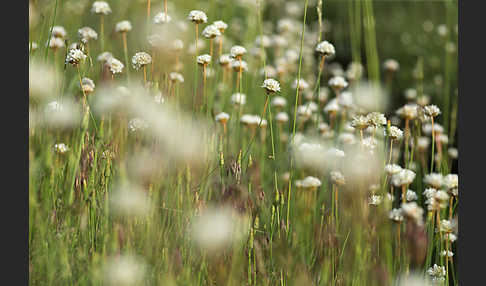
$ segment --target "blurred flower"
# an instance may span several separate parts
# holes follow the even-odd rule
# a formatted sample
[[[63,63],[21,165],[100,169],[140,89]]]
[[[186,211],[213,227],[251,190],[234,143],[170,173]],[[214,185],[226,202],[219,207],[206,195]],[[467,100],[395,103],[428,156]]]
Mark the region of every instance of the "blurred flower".
[[[149,64],[152,62],[152,58],[151,57],[148,53],[144,52],[137,52],[132,58],[132,64],[135,69],[138,70],[144,66]]]
[[[125,20],[117,23],[115,27],[115,32],[120,33],[126,33],[132,30],[132,26],[130,22],[126,20]]]
[[[127,255],[122,255],[120,256],[109,258],[104,267],[104,282],[106,285],[121,286],[128,286],[143,285],[143,282],[146,271],[146,266],[140,259],[133,256]]]
[[[91,12],[97,14],[102,14],[107,15],[111,13],[112,12],[110,7],[108,3],[104,1],[94,1],[92,5]]]
[[[96,40],[98,36],[97,32],[91,28],[89,27],[84,27],[78,30],[78,35],[80,38],[81,42],[85,43],[85,44],[89,42],[89,40]]]

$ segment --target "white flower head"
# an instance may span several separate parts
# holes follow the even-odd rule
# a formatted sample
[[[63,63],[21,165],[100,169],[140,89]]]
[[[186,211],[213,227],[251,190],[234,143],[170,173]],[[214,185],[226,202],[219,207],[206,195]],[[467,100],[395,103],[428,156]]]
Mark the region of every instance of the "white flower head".
[[[246,95],[242,93],[234,93],[236,94],[232,94],[231,99],[231,103],[235,105],[245,105],[246,101]]]
[[[98,61],[102,63],[106,63],[109,59],[113,57],[112,53],[110,52],[104,52],[100,54],[99,54],[97,58],[97,62]]]
[[[274,107],[278,107],[282,108],[286,106],[287,102],[287,101],[284,97],[280,96],[276,96],[272,98],[271,105]]]
[[[238,59],[242,57],[243,55],[247,53],[247,50],[242,46],[236,45],[232,47],[231,46],[230,54],[232,58],[236,58]]]
[[[384,125],[386,125],[387,121],[385,116],[384,115],[384,114],[377,112],[372,112],[367,115],[368,122],[371,126],[378,127]]]
[[[412,183],[415,178],[416,174],[411,170],[406,169],[402,169],[401,171],[397,173],[392,176],[392,182],[394,186],[399,187],[404,185],[408,185]]]
[[[108,3],[104,1],[94,1],[92,5],[91,12],[96,14],[100,14],[107,15],[111,13],[112,12],[110,7]]]
[[[152,58],[151,57],[148,53],[144,52],[137,52],[132,58],[132,64],[135,69],[138,70],[144,66],[145,66],[151,63],[152,62]]]
[[[328,83],[331,88],[336,91],[340,91],[348,86],[348,82],[341,76],[335,76],[331,78]]]
[[[175,72],[171,72],[169,75],[169,79],[174,82],[184,83],[182,82],[184,82],[184,78],[182,74]]]
[[[67,152],[68,150],[69,152],[69,148],[66,144],[62,143],[59,143],[54,145],[54,151],[60,154],[63,154]]]
[[[111,73],[114,74],[120,73],[123,71],[124,65],[122,62],[117,59],[113,57],[110,57],[106,62],[106,63],[109,68]]]
[[[87,57],[82,50],[78,49],[70,49],[67,55],[65,62],[73,65],[74,66],[78,65],[80,62],[84,61]]]
[[[207,21],[207,16],[203,11],[197,10],[191,10],[188,16],[188,20],[189,20],[197,24],[206,23]]]
[[[435,105],[428,105],[424,107],[424,111],[426,115],[430,117],[434,117],[438,116],[441,112],[439,108]]]
[[[165,24],[170,22],[171,21],[171,17],[167,14],[164,13],[166,12],[161,12],[157,14],[156,14],[154,18],[154,23],[157,24]]]
[[[389,130],[388,131],[388,135],[390,139],[395,140],[400,140],[403,136],[403,131],[399,128],[395,126],[390,126]]]
[[[385,172],[390,175],[393,175],[399,173],[402,169],[402,167],[398,165],[394,164],[389,164],[385,165]]]
[[[292,88],[294,89],[298,89],[297,88],[301,91],[302,91],[308,88],[309,86],[309,84],[305,80],[301,78],[299,80],[297,77],[292,84]]]
[[[403,221],[404,217],[403,216],[402,210],[400,207],[399,209],[393,208],[389,213],[389,219],[390,219],[395,222],[399,222]]]
[[[318,178],[311,176],[307,176],[307,177],[299,182],[299,184],[298,185],[296,181],[296,186],[299,185],[298,187],[305,189],[311,190],[315,190],[319,187],[320,187],[322,183],[321,182]]]
[[[392,59],[386,59],[383,65],[385,70],[391,72],[396,72],[400,67],[399,63],[396,60]]]
[[[285,112],[280,112],[275,116],[275,120],[280,123],[284,123],[288,122],[289,118],[288,114]]]
[[[245,71],[249,70],[248,69],[248,63],[247,65],[246,61],[243,61],[232,59],[230,63],[231,68],[236,72]]]
[[[197,63],[200,65],[208,65],[211,61],[211,56],[208,54],[204,54],[197,57]]]
[[[65,46],[65,41],[61,38],[55,37],[51,37],[50,41],[48,43],[49,48],[56,50],[60,48],[66,47]]]
[[[53,26],[52,29],[52,37],[63,39],[65,39],[67,35],[67,33],[64,27],[60,26]]]
[[[278,81],[274,79],[270,78],[264,80],[262,87],[263,88],[269,93],[279,92],[280,90],[280,85]]]
[[[204,30],[202,31],[202,35],[206,38],[211,39],[222,35],[219,29],[213,24],[206,26]]]
[[[324,56],[329,57],[334,55],[335,53],[335,49],[333,45],[327,41],[323,41],[319,43],[318,44],[315,49],[316,51]]]
[[[215,116],[215,119],[216,121],[224,124],[225,123],[229,120],[230,117],[229,114],[225,113],[226,112],[222,112],[220,113]]]
[[[442,174],[438,173],[432,173],[425,175],[424,180],[423,178],[424,183],[434,188],[439,189],[442,185],[443,181],[443,177]]]
[[[89,27],[83,27],[78,30],[78,35],[83,43],[87,44],[89,40],[96,40],[98,36],[97,32],[96,31]]]
[[[115,27],[115,32],[122,33],[126,33],[132,30],[132,26],[130,22],[128,20],[125,20],[118,22]]]
[[[81,87],[84,92],[88,94],[93,92],[95,88],[95,84],[94,84],[93,80],[90,79],[86,77],[84,77],[81,82],[82,86]]]
[[[217,27],[221,34],[222,33],[228,28],[228,25],[224,22],[220,20],[213,22],[213,24],[216,28]]]

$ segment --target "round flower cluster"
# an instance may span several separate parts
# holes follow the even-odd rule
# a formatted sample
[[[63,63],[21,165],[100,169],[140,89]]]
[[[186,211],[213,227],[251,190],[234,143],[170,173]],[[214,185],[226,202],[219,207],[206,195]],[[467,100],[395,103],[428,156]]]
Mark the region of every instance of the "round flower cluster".
[[[210,39],[214,38],[218,36],[221,36],[221,33],[217,26],[213,24],[206,26],[202,33],[202,35],[206,38]]]
[[[106,62],[106,63],[109,68],[111,73],[114,74],[120,73],[123,71],[124,65],[122,62],[117,59],[113,57],[110,57]]]
[[[197,24],[206,23],[207,21],[207,16],[203,11],[197,10],[191,10],[188,16],[188,20],[189,20]]]
[[[318,44],[315,49],[316,51],[324,56],[333,56],[335,53],[335,49],[333,45],[327,41],[323,41],[319,43]]]
[[[162,24],[169,23],[171,21],[171,17],[167,14],[166,16],[165,12],[161,12],[157,14],[156,14],[154,18],[154,23],[157,24]]]
[[[264,80],[262,87],[263,88],[269,93],[279,92],[280,90],[280,85],[278,81],[274,79],[270,78]]]
[[[87,44],[89,40],[96,40],[98,36],[97,32],[91,28],[89,27],[83,27],[78,30],[78,35],[83,43]]]
[[[71,64],[75,66],[79,64],[80,62],[85,60],[87,57],[82,50],[78,49],[70,49],[67,55],[65,62]]]
[[[110,7],[108,3],[104,1],[94,1],[92,5],[91,12],[96,14],[100,14],[107,15],[111,13],[112,12]]]
[[[204,54],[197,57],[197,63],[200,65],[208,65],[211,61],[211,56],[207,54]]]
[[[144,66],[145,66],[151,63],[152,62],[152,58],[151,57],[148,53],[144,52],[137,52],[132,58],[132,64],[135,69],[138,70]]]
[[[124,33],[128,32],[132,30],[132,26],[130,22],[126,20],[125,20],[117,23],[115,27],[115,32],[122,33]]]

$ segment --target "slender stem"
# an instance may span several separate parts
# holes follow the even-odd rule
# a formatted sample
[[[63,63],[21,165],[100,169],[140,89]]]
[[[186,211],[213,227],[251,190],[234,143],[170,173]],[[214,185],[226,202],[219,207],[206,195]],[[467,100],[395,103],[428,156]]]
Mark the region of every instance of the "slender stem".
[[[166,17],[167,20],[168,13],[167,0],[164,0],[164,9]]]
[[[210,45],[210,55],[212,59],[213,53],[213,38],[211,38],[209,39]]]
[[[104,17],[102,13],[100,16],[100,37],[101,51],[104,51]]]
[[[432,141],[431,158],[431,164],[430,171],[431,173],[434,172],[434,168],[435,154],[435,135],[434,122],[434,118],[432,117],[431,116],[432,134]]]
[[[130,75],[130,71],[128,57],[127,39],[127,35],[126,32],[124,32],[122,33],[122,37],[124,52],[125,63],[127,74],[127,79],[129,82]]]
[[[388,164],[390,164],[392,159],[393,147],[393,139],[391,139],[390,142],[390,148],[389,157]]]

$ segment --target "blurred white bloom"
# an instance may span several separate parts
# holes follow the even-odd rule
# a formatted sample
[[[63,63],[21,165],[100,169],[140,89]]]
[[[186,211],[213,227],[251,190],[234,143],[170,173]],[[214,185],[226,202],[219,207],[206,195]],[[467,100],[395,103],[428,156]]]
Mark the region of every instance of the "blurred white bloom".
[[[434,285],[428,277],[426,277],[422,274],[417,273],[413,273],[411,274],[406,274],[402,276],[397,279],[397,283],[392,285],[401,286],[432,286]]]
[[[227,29],[228,25],[224,22],[220,20],[213,22],[213,25],[218,28],[221,33],[222,33]]]
[[[317,178],[311,176],[307,176],[305,179],[301,180],[297,180],[295,183],[296,187],[310,190],[314,190],[321,186],[321,181]]]
[[[238,60],[232,60],[230,66],[231,64],[231,68],[236,72],[242,71],[246,71],[248,70],[248,66],[246,62],[245,61],[241,61],[241,62]]]
[[[108,61],[109,59],[113,57],[113,56],[111,52],[104,52],[100,54],[99,54],[97,58],[97,61],[104,63]]]
[[[140,130],[143,130],[149,127],[146,121],[140,118],[132,118],[128,123],[128,129],[132,132],[136,132]]]
[[[286,98],[285,98],[281,96],[276,96],[272,98],[271,105],[274,107],[278,107],[282,108],[286,106],[287,101]]]
[[[93,92],[95,88],[95,84],[94,84],[93,80],[90,79],[86,77],[82,78],[82,83],[81,81],[82,86],[80,87],[84,92],[84,93],[88,94]]]
[[[393,175],[391,179],[394,186],[399,187],[404,185],[408,185],[412,183],[415,178],[416,174],[412,171],[407,169],[402,169],[401,171]]]
[[[91,28],[89,27],[84,27],[78,30],[78,35],[83,43],[85,43],[85,44],[89,42],[89,40],[96,40],[98,36],[97,32]]]
[[[192,222],[190,231],[192,240],[201,248],[211,252],[216,252],[232,245],[235,245],[243,240],[247,236],[249,227],[249,219],[238,214],[234,210],[227,208],[219,208],[209,207],[201,212],[199,216],[194,217]]]
[[[337,99],[338,104],[344,108],[349,109],[351,109],[353,106],[354,100],[351,92],[347,91],[343,91]]]
[[[404,95],[407,100],[413,100],[417,98],[417,90],[413,88],[409,88],[405,90]]]
[[[171,19],[170,15],[164,13],[166,12],[161,12],[157,14],[156,14],[154,18],[154,23],[157,24],[163,24],[168,23],[172,20]]]
[[[121,256],[113,257],[109,259],[104,267],[104,284],[112,286],[128,286],[143,285],[143,282],[146,271],[146,267],[144,263],[138,258],[132,256],[126,255]]]
[[[221,32],[220,31],[215,25],[211,24],[211,25],[206,26],[204,30],[202,31],[202,35],[206,38],[211,39],[209,38],[214,38],[218,36],[221,36]]]
[[[408,202],[417,200],[418,198],[417,194],[413,191],[411,190],[407,190],[406,195],[406,199]]]
[[[459,158],[458,157],[458,149],[453,147],[450,147],[448,150],[448,154],[450,158],[455,159]]]
[[[246,101],[246,95],[242,93],[234,93],[236,94],[232,94],[231,99],[232,104],[237,105],[245,105]]]
[[[372,126],[376,127],[384,125],[386,125],[387,121],[385,116],[381,113],[377,112],[372,112],[367,115],[368,123]]]
[[[243,47],[238,45],[231,47],[230,54],[232,58],[241,58],[245,53],[246,55],[247,50]]]
[[[335,76],[330,79],[328,83],[330,87],[334,90],[338,92],[347,87],[348,86],[348,82],[341,76]]]
[[[54,151],[60,154],[63,154],[67,152],[68,150],[69,152],[69,148],[66,144],[62,143],[59,143],[54,145]]]
[[[396,113],[396,114],[405,119],[409,119],[410,120],[415,119],[418,115],[417,105],[415,104],[407,104],[397,110]]]
[[[122,33],[126,33],[132,30],[132,26],[130,22],[126,20],[125,20],[118,22],[115,27],[115,32]]]
[[[416,202],[411,202],[409,203],[403,203],[401,206],[402,212],[404,216],[415,221],[418,225],[422,225],[423,223],[423,210],[422,208],[418,206]]]
[[[324,108],[324,112],[329,113],[335,113],[339,111],[340,109],[338,102],[336,98],[334,98],[328,102]]]
[[[107,15],[111,13],[112,12],[110,7],[108,3],[104,1],[94,1],[92,5],[91,12],[97,14],[102,14]]]
[[[346,181],[345,182],[345,178],[341,172],[337,171],[331,171],[330,174],[330,179],[333,184],[340,186],[340,185],[344,185]]]
[[[404,217],[403,218],[402,210],[401,208],[397,209],[393,208],[389,213],[389,219],[390,219],[395,222],[399,222],[403,221]]]
[[[456,174],[449,174],[444,177],[442,182],[444,187],[448,190],[458,188],[458,175]]]
[[[59,38],[63,40],[66,38],[67,34],[66,30],[61,26],[53,26],[52,29],[52,37]]]
[[[392,140],[400,140],[403,136],[403,131],[399,128],[395,126],[390,126],[389,130],[388,135]]]
[[[230,117],[229,114],[225,113],[226,112],[222,112],[220,113],[215,116],[215,119],[216,121],[224,124],[225,123],[229,120]]]
[[[229,65],[232,61],[232,60],[229,54],[224,54],[220,56],[219,61],[220,65],[225,66]]]
[[[379,195],[371,195],[368,199],[368,203],[369,205],[378,206],[382,201],[382,197]]]
[[[275,116],[275,120],[280,123],[284,123],[288,122],[289,118],[288,114],[285,112],[280,112]]]
[[[30,61],[29,64],[29,96],[53,97],[53,91],[55,89],[61,78],[59,74],[54,67],[45,63],[36,61]]]
[[[438,189],[442,186],[443,182],[443,178],[442,174],[436,173],[432,173],[425,175],[424,180],[423,178],[424,183],[434,188]]]
[[[426,115],[430,117],[434,117],[438,116],[441,112],[439,108],[435,105],[428,105],[424,107],[424,111]]]
[[[387,174],[392,175],[399,173],[401,170],[402,172],[402,167],[398,165],[394,164],[387,164],[384,169]]]
[[[184,82],[184,78],[182,74],[175,72],[171,72],[169,75],[170,80],[174,82],[184,83],[182,82]]]
[[[151,203],[150,199],[147,194],[147,192],[140,187],[129,183],[125,183],[118,186],[114,189],[110,195],[110,209],[114,215],[132,217],[140,217],[147,216],[151,209]]]
[[[293,89],[297,89],[298,87],[299,91],[301,91],[306,89],[310,86],[309,85],[305,80],[301,78],[299,81],[299,79],[295,79],[293,83],[292,82],[292,87]]]
[[[384,69],[391,72],[395,72],[399,69],[400,65],[399,64],[396,60],[392,59],[388,59],[387,61],[386,59],[383,65]]]

